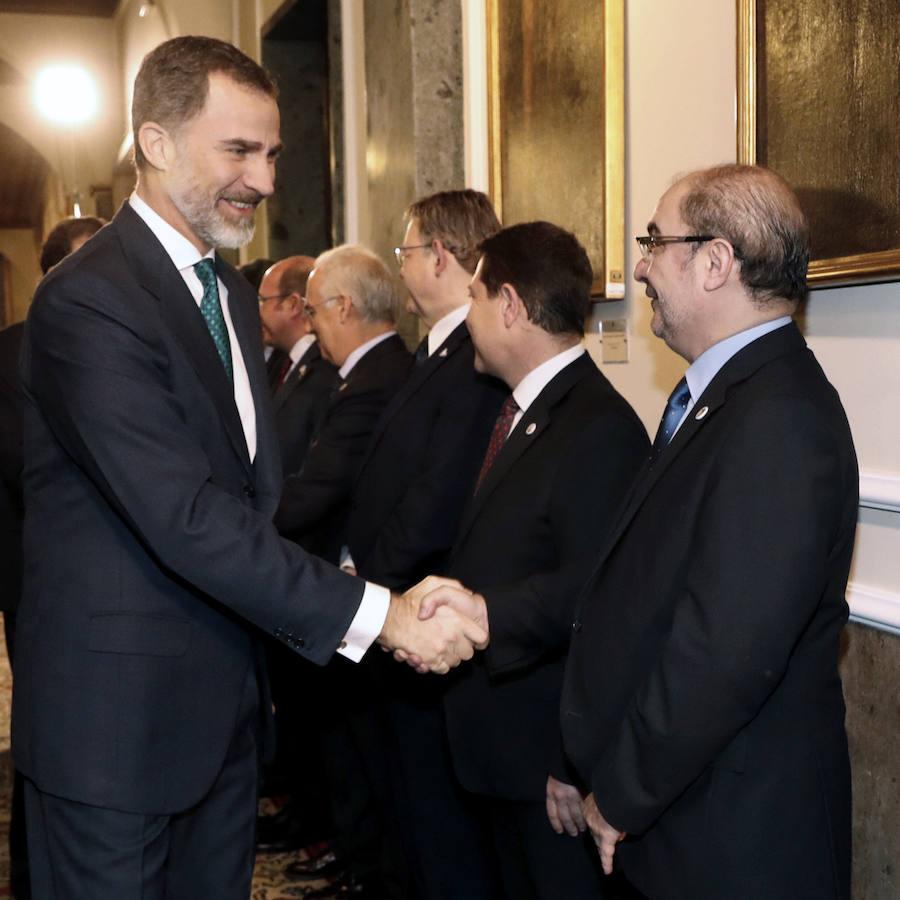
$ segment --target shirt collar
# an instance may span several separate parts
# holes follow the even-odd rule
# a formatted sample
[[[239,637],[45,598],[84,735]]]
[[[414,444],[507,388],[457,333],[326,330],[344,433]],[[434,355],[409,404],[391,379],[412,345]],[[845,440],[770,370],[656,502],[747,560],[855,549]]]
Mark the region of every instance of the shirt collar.
[[[433,355],[450,335],[466,318],[470,307],[470,303],[465,303],[444,316],[433,326],[428,335],[428,352],[429,356]]]
[[[363,356],[377,345],[396,334],[396,330],[391,330],[387,332],[379,335],[354,349],[349,355],[339,370],[340,377],[345,380],[353,369]]]
[[[180,271],[192,267],[203,258],[215,259],[215,249],[210,249],[205,255],[201,255],[195,246],[166,221],[141,198],[135,190],[129,198],[129,203],[133,209],[147,225],[162,245],[176,267]]]
[[[555,355],[538,366],[526,375],[513,390],[513,396],[520,410],[524,413],[554,377],[563,369],[579,358],[586,352],[584,344],[580,343]]]
[[[685,376],[691,395],[691,403],[695,403],[725,364],[742,349],[757,339],[790,323],[791,316],[783,316],[742,331],[715,344],[699,356],[686,371]]]
[[[306,334],[297,341],[291,349],[289,355],[293,366],[297,364],[306,353],[315,341],[317,337],[313,334]]]

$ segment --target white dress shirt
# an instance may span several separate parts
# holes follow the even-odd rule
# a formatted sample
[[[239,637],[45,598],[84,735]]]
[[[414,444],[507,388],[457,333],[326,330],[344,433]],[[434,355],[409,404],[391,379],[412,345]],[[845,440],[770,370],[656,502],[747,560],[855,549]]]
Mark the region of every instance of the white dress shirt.
[[[343,364],[339,369],[339,374],[342,379],[346,380],[352,370],[363,357],[367,353],[376,346],[396,334],[396,330],[390,330],[371,339],[353,350],[348,356]]]
[[[307,334],[300,338],[293,346],[290,351],[289,355],[291,362],[290,368],[286,374],[284,379],[285,381],[298,363],[316,340],[315,334]]]
[[[183,236],[153,210],[134,192],[129,199],[130,205],[148,226],[164,248],[181,275],[199,307],[203,296],[203,287],[193,267],[202,258],[214,259],[215,251],[211,250],[204,256]],[[380,633],[387,615],[390,599],[389,589],[367,582],[361,603],[338,650],[341,654],[355,662],[359,661]],[[234,395],[251,461],[255,459],[257,439],[255,410],[246,367],[234,329],[227,300],[228,292],[221,280],[217,278],[220,303],[228,332],[232,355]]]
[[[428,335],[427,344],[429,357],[435,353],[449,336],[466,318],[471,304],[466,303],[447,314],[435,323]]]
[[[161,217],[134,192],[129,199],[130,205],[146,224],[160,242],[178,270],[199,308],[203,297],[203,287],[193,267],[204,257],[215,261],[215,251],[211,250],[203,257],[189,240]],[[257,438],[255,409],[246,367],[234,329],[228,302],[228,290],[217,276],[217,282],[220,304],[228,333],[232,358],[234,398],[241,421],[250,460],[255,460]]]
[[[509,434],[515,429],[527,410],[553,378],[565,368],[583,355],[586,351],[584,345],[580,343],[552,357],[528,373],[513,390],[513,396],[519,408],[513,420]]]

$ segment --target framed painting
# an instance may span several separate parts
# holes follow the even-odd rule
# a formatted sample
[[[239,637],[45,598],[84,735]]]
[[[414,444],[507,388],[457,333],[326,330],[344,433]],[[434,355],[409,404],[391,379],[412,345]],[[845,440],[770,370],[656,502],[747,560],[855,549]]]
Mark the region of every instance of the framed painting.
[[[487,0],[490,191],[496,210],[505,225],[544,218],[573,232],[586,247],[594,272],[592,294],[595,300],[618,300],[624,298],[624,0]]]
[[[897,176],[897,149],[900,144],[900,24],[896,0],[738,0],[738,161],[763,164],[779,172],[797,191],[810,222],[811,252],[810,287],[900,279],[900,180]]]

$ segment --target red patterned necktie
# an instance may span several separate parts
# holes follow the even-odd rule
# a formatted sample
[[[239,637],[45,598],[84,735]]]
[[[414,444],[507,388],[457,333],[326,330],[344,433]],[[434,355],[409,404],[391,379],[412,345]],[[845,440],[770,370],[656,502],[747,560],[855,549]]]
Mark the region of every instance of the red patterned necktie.
[[[476,484],[475,493],[479,490],[483,481],[490,470],[496,458],[499,454],[509,434],[514,419],[519,409],[518,404],[511,393],[502,406],[494,426],[486,453]]]
[[[283,362],[276,378],[274,384],[276,390],[283,385],[294,363],[289,355]]]

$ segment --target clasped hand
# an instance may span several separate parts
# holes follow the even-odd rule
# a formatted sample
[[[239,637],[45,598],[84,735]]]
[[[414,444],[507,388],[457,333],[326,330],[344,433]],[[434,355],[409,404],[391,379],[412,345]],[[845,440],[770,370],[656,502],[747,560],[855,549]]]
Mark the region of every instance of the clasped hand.
[[[461,662],[472,658],[475,650],[484,650],[489,640],[486,611],[480,611],[485,601],[478,595],[474,595],[455,580],[429,576],[402,595],[392,595],[388,615],[378,640],[384,650],[392,652],[397,660],[406,662],[421,673],[430,672],[445,674]]]

